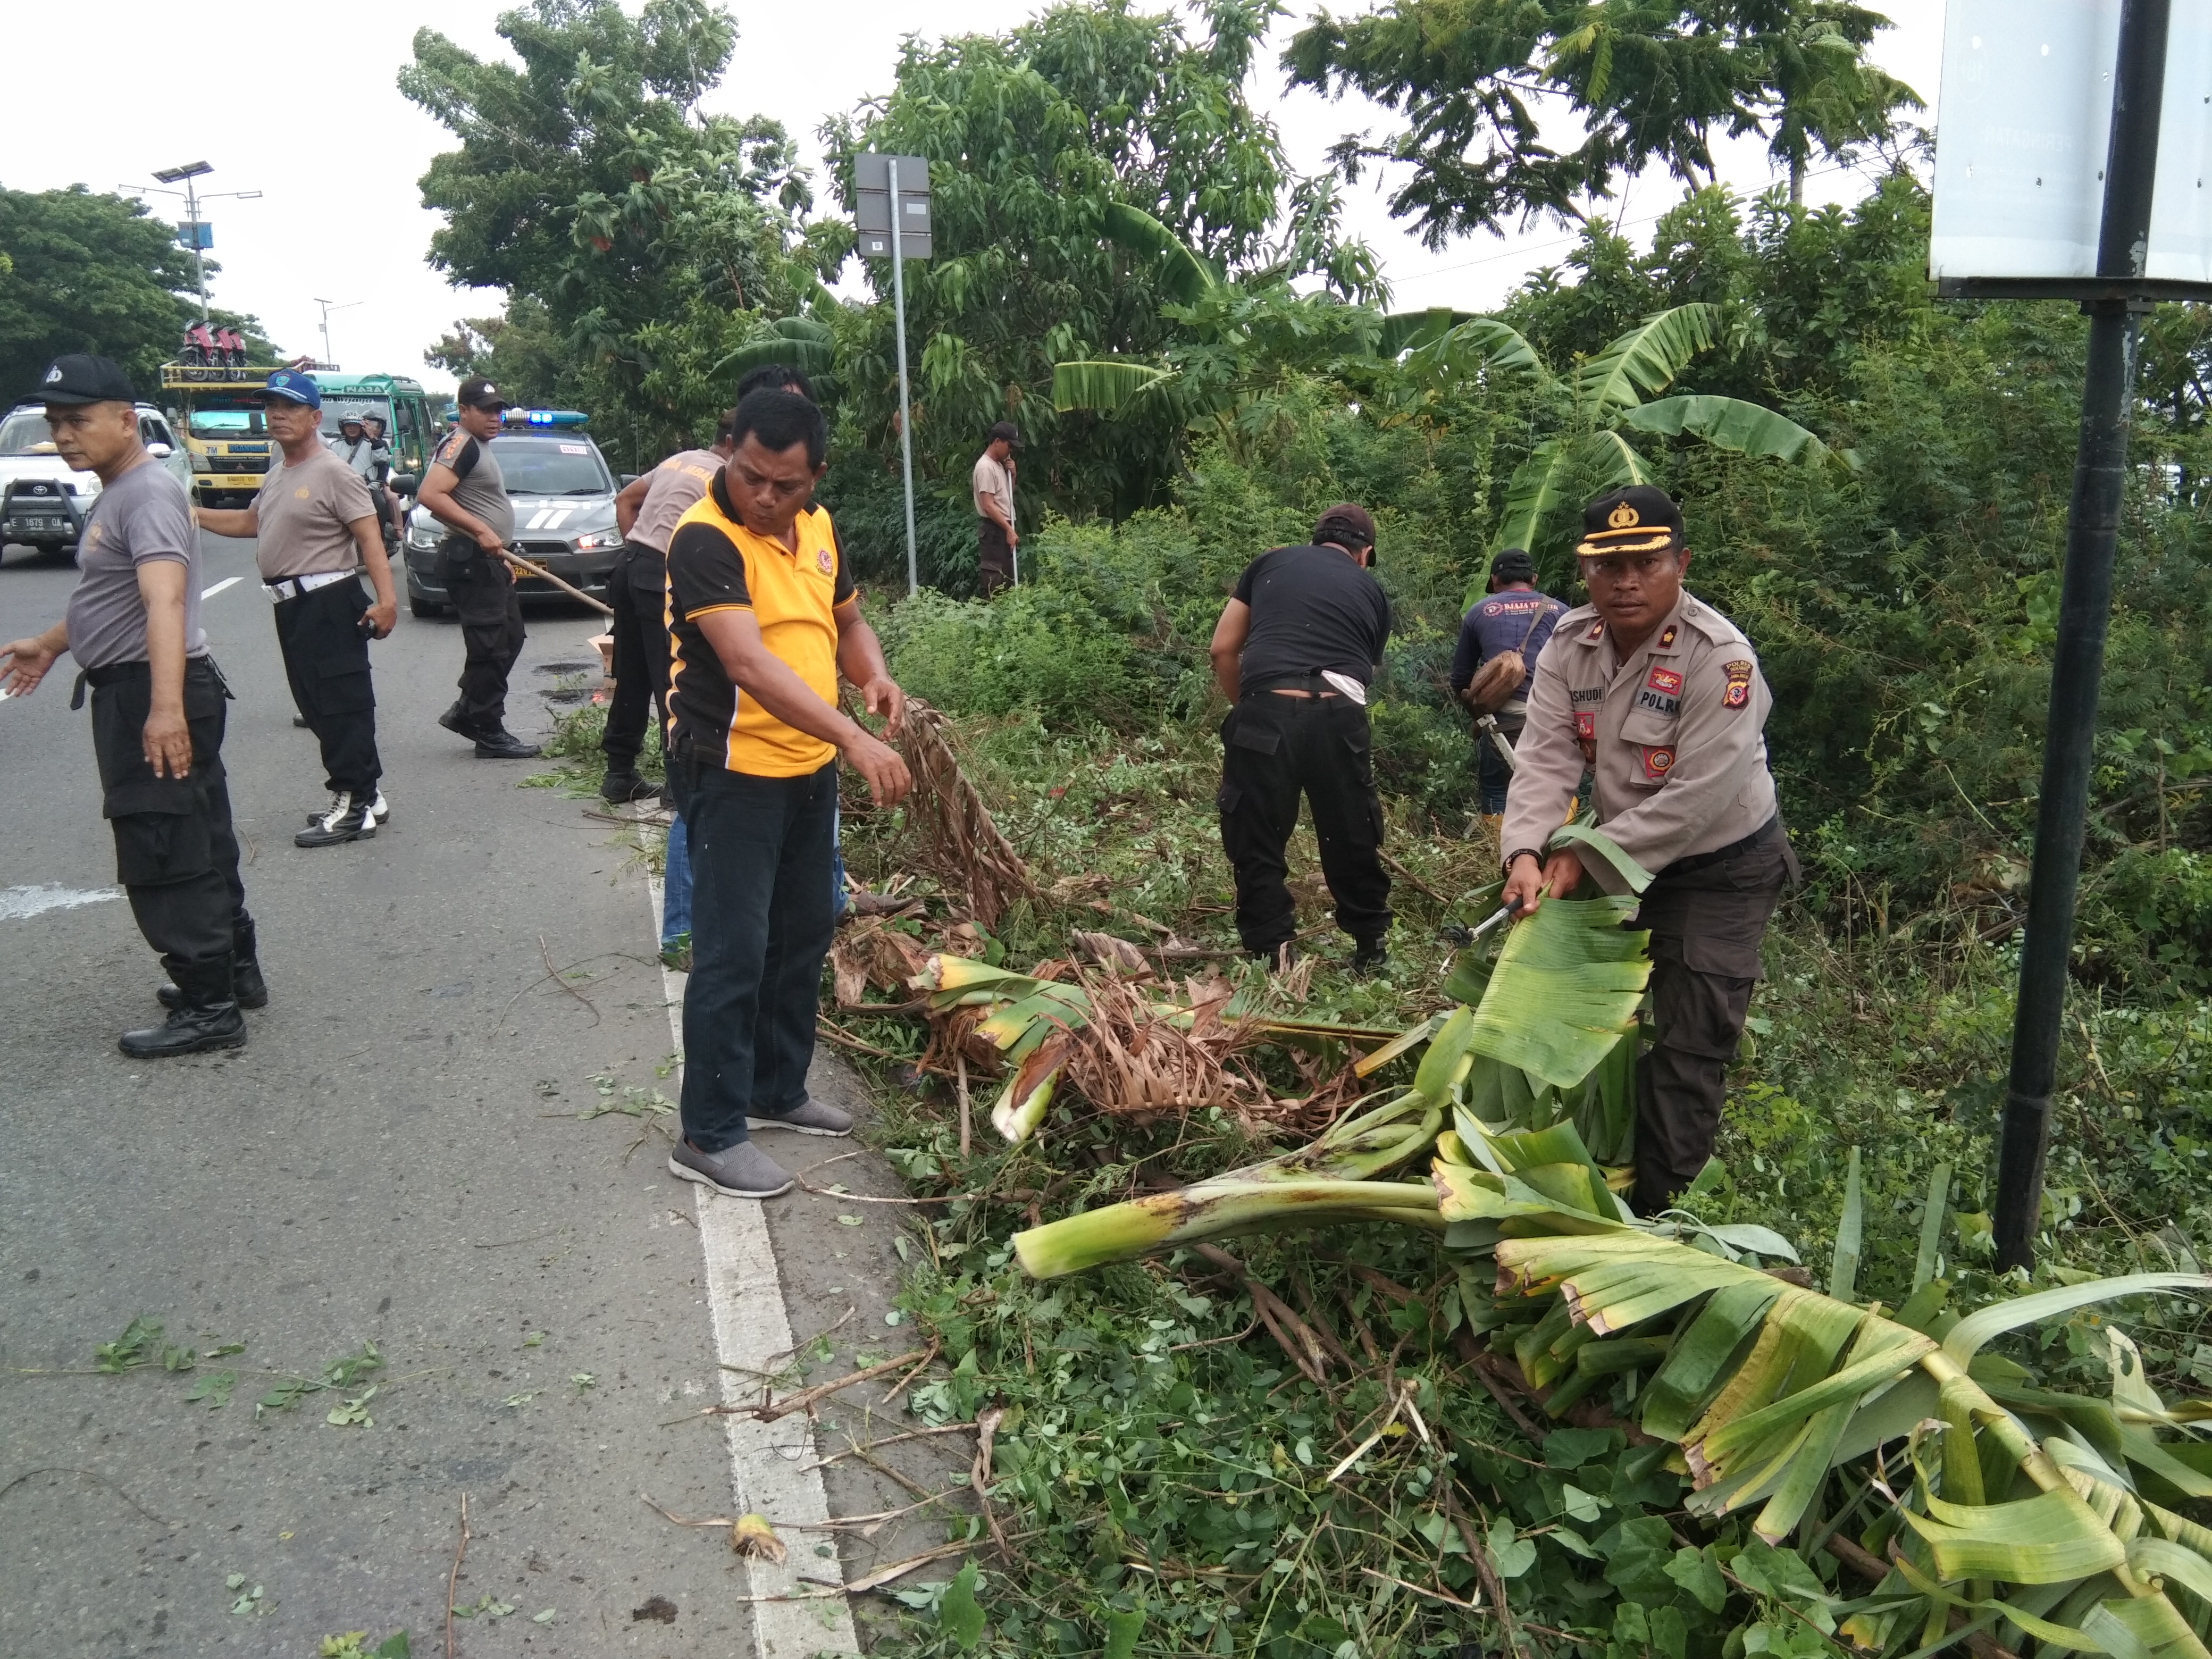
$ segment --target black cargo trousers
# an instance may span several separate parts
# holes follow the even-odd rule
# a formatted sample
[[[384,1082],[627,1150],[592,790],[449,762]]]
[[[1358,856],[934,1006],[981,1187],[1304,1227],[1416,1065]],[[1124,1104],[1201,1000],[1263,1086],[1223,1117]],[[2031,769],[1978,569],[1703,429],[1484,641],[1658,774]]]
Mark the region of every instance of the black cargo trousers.
[[[1217,799],[1224,849],[1235,873],[1237,926],[1246,950],[1271,957],[1297,933],[1294,902],[1285,883],[1285,853],[1304,793],[1314,823],[1323,873],[1342,929],[1362,945],[1381,940],[1390,925],[1389,880],[1380,862],[1382,817],[1372,781],[1370,728],[1365,708],[1340,695],[1286,696],[1265,688],[1246,690],[1219,729],[1224,749],[1222,781]]]
[[[214,664],[205,656],[186,659],[184,680],[185,714],[191,742],[191,764],[185,778],[157,778],[143,754],[143,731],[152,705],[149,665],[143,660],[90,670],[94,748],[103,793],[103,811],[115,839],[118,882],[123,885],[143,935],[180,983],[193,968],[229,958],[236,941],[252,938],[222,751],[229,692]]]
[[[356,575],[276,602],[273,613],[280,651],[295,703],[319,742],[328,790],[349,792],[357,798],[373,797],[382,772],[375,731],[375,708],[368,635],[361,624],[372,600]]]
[[[665,555],[637,543],[626,543],[607,582],[607,596],[613,612],[609,626],[613,637],[612,671],[616,684],[603,734],[602,747],[611,773],[635,773],[650,713],[665,723],[671,671],[671,644],[665,620]]]
[[[441,570],[460,625],[465,647],[465,662],[458,684],[463,721],[471,736],[489,736],[503,730],[509,671],[520,653],[526,633],[513,575],[504,559],[485,553],[471,538],[450,534],[441,546]]]
[[[1636,926],[1649,929],[1654,968],[1650,982],[1655,1042],[1639,1061],[1633,1207],[1640,1216],[1656,1214],[1695,1179],[1712,1154],[1725,1097],[1726,1073],[1741,1042],[1753,987],[1761,975],[1760,943],[1785,887],[1797,879],[1797,864],[1778,817],[1744,840],[1715,852],[1681,860],[1661,870],[1644,895]]]

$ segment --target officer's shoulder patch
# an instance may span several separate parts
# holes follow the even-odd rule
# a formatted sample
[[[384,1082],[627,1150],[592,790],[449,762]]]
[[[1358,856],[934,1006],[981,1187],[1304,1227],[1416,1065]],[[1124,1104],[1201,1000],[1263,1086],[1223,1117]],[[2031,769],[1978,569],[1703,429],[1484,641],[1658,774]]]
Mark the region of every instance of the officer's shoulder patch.
[[[1733,709],[1739,709],[1747,706],[1750,700],[1750,687],[1754,670],[1754,664],[1746,658],[1725,662],[1723,666],[1725,683],[1722,701],[1724,707]]]

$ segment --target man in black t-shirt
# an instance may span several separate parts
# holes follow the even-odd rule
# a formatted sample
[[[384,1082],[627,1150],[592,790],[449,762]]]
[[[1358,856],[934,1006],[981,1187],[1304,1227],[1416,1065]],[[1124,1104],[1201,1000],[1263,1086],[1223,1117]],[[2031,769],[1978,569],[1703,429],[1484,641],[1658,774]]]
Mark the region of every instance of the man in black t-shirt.
[[[1236,875],[1237,930],[1248,951],[1286,968],[1296,926],[1295,907],[1285,884],[1285,853],[1303,793],[1308,802],[1340,927],[1355,940],[1354,968],[1376,969],[1385,961],[1390,883],[1379,861],[1382,816],[1372,781],[1366,699],[1392,625],[1389,603],[1371,574],[1376,527],[1365,509],[1346,502],[1324,513],[1309,545],[1277,548],[1253,561],[1243,572],[1214,631],[1210,652],[1217,683],[1235,706],[1221,728],[1225,756],[1218,802],[1224,847]]]

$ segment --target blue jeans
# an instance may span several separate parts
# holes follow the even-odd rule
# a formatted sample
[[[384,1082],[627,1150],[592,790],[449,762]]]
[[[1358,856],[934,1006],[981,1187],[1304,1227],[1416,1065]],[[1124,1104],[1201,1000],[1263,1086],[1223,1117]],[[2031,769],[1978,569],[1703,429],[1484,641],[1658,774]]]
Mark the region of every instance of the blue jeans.
[[[668,830],[665,860],[663,912],[660,928],[660,943],[664,951],[673,946],[691,932],[692,878],[688,851],[688,836],[683,815],[679,812],[672,816]]]
[[[1513,772],[1486,733],[1478,729],[1474,734],[1477,750],[1480,811],[1486,815],[1497,816],[1505,810],[1508,791]],[[1522,726],[1519,723],[1503,732],[1510,745],[1516,745]]]
[[[804,1100],[813,1048],[821,969],[835,927],[830,901],[837,794],[837,768],[834,761],[811,775],[769,779],[704,767],[689,783],[684,810],[694,886],[693,963],[684,1005],[684,1074],[679,1109],[684,1137],[702,1152],[718,1152],[747,1139],[746,1117],[787,1115]]]

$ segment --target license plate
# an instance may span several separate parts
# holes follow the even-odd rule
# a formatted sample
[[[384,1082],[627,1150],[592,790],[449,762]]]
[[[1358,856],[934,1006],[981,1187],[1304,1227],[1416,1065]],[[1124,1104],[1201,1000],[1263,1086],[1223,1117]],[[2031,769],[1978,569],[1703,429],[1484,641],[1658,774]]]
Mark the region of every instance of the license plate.
[[[26,518],[12,521],[12,527],[30,532],[58,531],[68,528],[66,520],[44,518]]]

